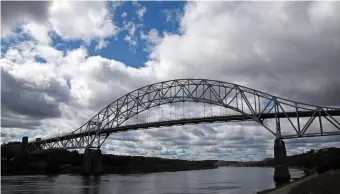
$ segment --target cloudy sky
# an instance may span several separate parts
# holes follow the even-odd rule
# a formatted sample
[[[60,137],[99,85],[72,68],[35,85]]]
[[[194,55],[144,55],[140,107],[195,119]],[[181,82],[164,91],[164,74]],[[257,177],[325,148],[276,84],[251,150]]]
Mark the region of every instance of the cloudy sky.
[[[58,1],[45,2],[1,2],[1,142],[17,140],[26,135],[32,139],[36,137],[44,137],[71,132],[86,122],[106,105],[128,92],[150,83],[177,78],[205,78],[237,83],[259,90],[293,100],[320,105],[340,106],[340,2],[155,2],[86,2]],[[173,158],[199,159],[253,160],[273,156],[273,136],[261,126],[251,123],[229,123],[202,125],[192,125],[135,131],[111,135],[102,148],[103,152],[116,154],[154,156]],[[322,137],[287,141],[288,154],[300,153],[310,149],[334,146],[340,147],[339,137]]]

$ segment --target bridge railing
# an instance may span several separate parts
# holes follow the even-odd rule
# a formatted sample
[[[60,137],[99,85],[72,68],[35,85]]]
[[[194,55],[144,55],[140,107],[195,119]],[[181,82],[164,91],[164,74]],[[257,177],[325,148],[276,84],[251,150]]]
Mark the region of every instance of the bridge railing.
[[[242,113],[234,111],[229,111],[233,113],[219,113],[215,111],[216,114],[203,113],[194,115],[192,114],[185,114],[184,116],[179,114],[179,116],[177,115],[168,116],[158,117],[155,119],[146,120],[142,120],[142,119],[137,121],[133,119],[125,121],[121,126],[130,126],[132,127],[137,125],[146,124],[151,124],[161,122],[166,122],[183,120],[188,119],[197,119],[212,118],[234,116],[242,115]],[[49,137],[51,138],[56,138],[64,136],[69,134],[69,132],[63,132],[65,133],[56,134],[52,136]],[[295,108],[291,108],[285,113],[296,113],[296,109]],[[299,109],[299,113],[304,112],[310,112],[310,110],[308,109]],[[252,112],[248,111],[244,112],[247,114],[252,114]],[[264,109],[260,110],[263,111],[263,110]],[[77,134],[79,133],[74,133]]]

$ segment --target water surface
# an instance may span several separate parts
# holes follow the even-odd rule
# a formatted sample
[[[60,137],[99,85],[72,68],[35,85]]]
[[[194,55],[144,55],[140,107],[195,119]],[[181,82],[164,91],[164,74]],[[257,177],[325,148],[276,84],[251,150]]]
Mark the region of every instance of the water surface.
[[[103,194],[159,194],[201,194],[205,193],[224,194],[246,194],[255,193],[258,191],[275,187],[273,179],[274,168],[244,167],[228,167],[222,168],[205,170],[189,171],[169,172],[142,174],[119,175],[115,174],[108,175],[104,175],[97,177],[93,176],[89,177],[77,175],[66,175],[48,176],[44,175],[18,176],[1,176],[1,191],[5,194],[27,193],[42,194],[61,194],[65,193],[80,194],[94,194],[98,193]],[[297,178],[303,175],[302,171],[290,169],[292,178]]]

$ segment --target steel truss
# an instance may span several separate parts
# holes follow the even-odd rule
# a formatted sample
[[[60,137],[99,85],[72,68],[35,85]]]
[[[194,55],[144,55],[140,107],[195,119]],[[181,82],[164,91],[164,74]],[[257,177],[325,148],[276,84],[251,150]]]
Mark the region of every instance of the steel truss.
[[[271,133],[278,138],[293,138],[317,136],[340,135],[340,119],[336,116],[340,116],[340,108],[325,107],[292,101],[239,85],[220,81],[203,79],[177,79],[148,85],[133,91],[121,97],[107,106],[82,126],[69,134],[63,136],[50,138],[39,141],[35,141],[31,142],[29,150],[34,151],[41,149],[62,148],[68,149],[85,148],[100,148],[101,146],[111,133],[142,128],[166,126],[172,125],[204,122],[253,120],[261,125]],[[152,108],[167,104],[175,103],[177,102],[189,102],[206,103],[221,106],[233,112],[231,115],[185,119],[175,119],[168,121],[162,121],[146,123],[139,123],[132,125],[123,126],[130,118]],[[286,119],[294,130],[294,134],[286,135],[282,135],[281,128],[280,119]],[[319,121],[318,132],[308,132],[314,119]],[[270,122],[263,122],[267,119],[275,119],[275,130],[271,129]],[[331,125],[337,130],[329,132],[325,132],[324,128]],[[302,117],[308,120],[305,124],[301,124]],[[328,121],[328,125],[325,124],[321,121]]]

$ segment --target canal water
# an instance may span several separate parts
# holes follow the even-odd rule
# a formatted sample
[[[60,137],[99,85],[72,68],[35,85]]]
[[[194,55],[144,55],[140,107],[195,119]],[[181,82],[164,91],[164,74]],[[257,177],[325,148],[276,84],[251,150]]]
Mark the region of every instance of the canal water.
[[[97,194],[97,193],[104,194],[201,194],[205,193],[224,194],[252,194],[258,191],[275,187],[273,179],[274,168],[244,167],[226,167],[216,169],[189,171],[169,172],[142,174],[116,175],[118,174],[103,175],[98,177],[88,177],[77,175],[64,175],[48,176],[44,175],[6,176],[1,176],[1,193],[6,194],[28,193],[41,194]],[[298,178],[304,175],[301,170],[290,169],[292,178]]]

